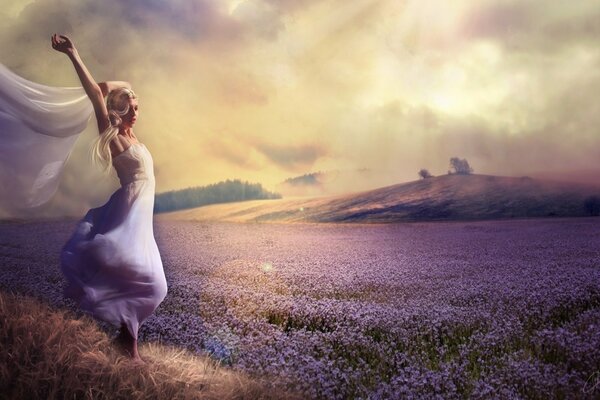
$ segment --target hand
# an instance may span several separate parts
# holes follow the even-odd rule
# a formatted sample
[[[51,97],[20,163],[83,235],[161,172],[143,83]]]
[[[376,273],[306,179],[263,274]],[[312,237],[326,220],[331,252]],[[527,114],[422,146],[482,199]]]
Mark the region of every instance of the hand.
[[[67,36],[54,34],[51,38],[52,44],[53,49],[66,54],[69,54],[75,51],[75,47],[72,42]]]

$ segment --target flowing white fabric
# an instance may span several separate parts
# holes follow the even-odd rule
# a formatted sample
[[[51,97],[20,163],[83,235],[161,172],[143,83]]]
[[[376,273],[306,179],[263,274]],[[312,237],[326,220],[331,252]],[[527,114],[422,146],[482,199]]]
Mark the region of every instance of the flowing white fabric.
[[[56,191],[65,164],[79,135],[86,127],[93,112],[92,105],[82,88],[50,87],[29,81],[15,74],[0,63],[0,207],[8,212],[21,211],[40,206],[50,200]]]

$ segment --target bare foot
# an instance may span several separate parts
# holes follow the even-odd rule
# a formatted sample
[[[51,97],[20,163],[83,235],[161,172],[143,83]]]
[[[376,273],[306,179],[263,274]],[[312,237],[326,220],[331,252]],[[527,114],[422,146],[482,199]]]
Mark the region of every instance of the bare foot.
[[[127,355],[134,361],[137,363],[144,363],[139,354],[137,345],[137,341],[130,333],[126,326],[122,325],[119,335],[114,339],[114,343]]]
[[[132,364],[136,365],[137,366],[141,366],[146,365],[146,363],[138,354],[138,357],[136,358],[132,358],[131,360]]]

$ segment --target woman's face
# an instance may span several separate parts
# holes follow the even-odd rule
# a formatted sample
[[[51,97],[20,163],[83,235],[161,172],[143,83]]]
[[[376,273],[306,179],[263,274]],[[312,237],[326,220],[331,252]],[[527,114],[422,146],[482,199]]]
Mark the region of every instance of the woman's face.
[[[129,106],[129,110],[128,111],[125,115],[121,116],[122,121],[122,125],[127,128],[131,128],[136,122],[138,115],[138,100],[136,99],[129,99],[128,102]]]

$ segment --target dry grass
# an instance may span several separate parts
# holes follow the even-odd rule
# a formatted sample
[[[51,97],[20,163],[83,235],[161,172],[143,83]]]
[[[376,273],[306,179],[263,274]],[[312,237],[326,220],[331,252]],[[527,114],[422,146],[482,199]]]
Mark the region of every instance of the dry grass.
[[[110,339],[89,317],[75,318],[71,313],[54,309],[32,298],[0,292],[0,397],[19,399],[242,399],[273,399],[297,397],[222,367],[209,358],[195,356],[185,351],[151,343],[140,345],[140,353],[146,364],[138,364],[131,361],[111,345]]]

